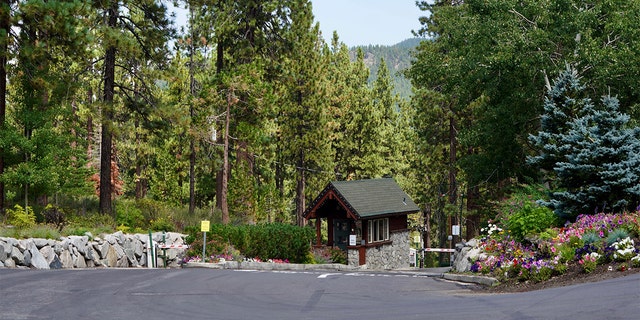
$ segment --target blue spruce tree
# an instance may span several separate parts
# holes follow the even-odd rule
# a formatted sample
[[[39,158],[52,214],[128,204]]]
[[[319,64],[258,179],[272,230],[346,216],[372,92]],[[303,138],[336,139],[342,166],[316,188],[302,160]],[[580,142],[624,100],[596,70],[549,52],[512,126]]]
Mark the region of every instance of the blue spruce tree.
[[[579,214],[587,214],[599,211],[619,212],[636,208],[640,199],[640,128],[628,128],[629,116],[620,112],[618,99],[611,97],[602,98],[600,107],[596,107],[588,98],[578,98],[583,87],[579,85],[579,80],[575,71],[567,70],[561,75],[547,95],[542,121],[541,132],[529,138],[541,151],[538,156],[529,158],[530,163],[539,165],[543,169],[548,169],[548,178],[554,179],[556,191],[551,193],[550,201],[542,202],[553,209],[562,218],[573,220]],[[553,96],[563,92],[565,98]],[[578,89],[576,91],[564,90],[568,88]]]
[[[580,84],[578,75],[575,69],[568,68],[554,81],[553,86],[548,88],[543,105],[543,113],[541,116],[541,127],[537,135],[530,135],[529,139],[539,151],[539,155],[528,157],[529,164],[536,165],[545,172],[550,180],[554,180],[553,169],[556,163],[562,160],[562,151],[559,150],[561,137],[569,130],[570,122],[574,119],[582,115],[584,110],[591,107],[591,100],[587,98],[579,98],[585,87]]]

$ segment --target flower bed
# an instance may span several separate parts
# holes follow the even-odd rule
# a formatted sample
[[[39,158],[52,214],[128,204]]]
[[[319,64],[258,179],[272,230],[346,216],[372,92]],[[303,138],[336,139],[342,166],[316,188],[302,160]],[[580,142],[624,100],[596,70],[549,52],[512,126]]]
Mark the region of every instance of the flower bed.
[[[204,262],[217,263],[222,263],[228,261],[236,261],[233,256],[229,255],[221,254],[223,255],[213,255],[207,258]],[[288,259],[269,259],[265,261],[261,260],[262,259],[255,257],[257,258],[243,258],[239,261],[250,262],[260,262],[280,264],[286,264],[290,263]],[[183,264],[195,262],[203,262],[201,256],[188,256],[190,257],[185,257],[182,261]]]
[[[480,240],[479,247],[485,254],[473,263],[470,270],[475,273],[490,275],[500,280],[509,280],[541,282],[554,276],[565,273],[569,267],[579,266],[584,273],[590,273],[600,265],[616,263],[618,271],[640,267],[640,248],[638,238],[640,232],[639,213],[635,213],[584,215],[578,217],[577,221],[562,228],[550,228],[522,242],[515,241],[508,231],[491,224],[485,229],[486,233]]]

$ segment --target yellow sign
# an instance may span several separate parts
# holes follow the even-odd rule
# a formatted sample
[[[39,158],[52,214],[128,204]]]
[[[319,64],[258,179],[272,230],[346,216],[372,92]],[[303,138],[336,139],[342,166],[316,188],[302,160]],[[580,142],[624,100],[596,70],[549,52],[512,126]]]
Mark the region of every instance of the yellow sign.
[[[210,228],[210,221],[201,221],[201,232],[209,232]]]

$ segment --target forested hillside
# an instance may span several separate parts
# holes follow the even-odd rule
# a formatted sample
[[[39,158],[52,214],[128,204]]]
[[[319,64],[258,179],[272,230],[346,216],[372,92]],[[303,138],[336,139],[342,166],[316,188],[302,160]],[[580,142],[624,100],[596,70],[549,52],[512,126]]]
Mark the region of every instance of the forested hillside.
[[[314,21],[309,0],[178,2],[189,11],[187,25],[177,29],[163,2],[154,0],[132,1],[125,0],[90,3],[61,1],[11,1],[2,3],[2,78],[9,80],[2,88],[2,155],[0,164],[1,210],[11,208],[11,213],[35,211],[40,218],[54,204],[53,212],[82,213],[98,212],[126,226],[143,227],[162,220],[183,227],[185,218],[198,216],[224,223],[293,222],[303,226],[302,214],[308,201],[331,180],[402,176],[408,167],[404,152],[408,149],[408,111],[398,106],[390,71],[383,66],[376,70],[376,80],[369,83],[369,73],[363,56],[351,60],[348,48],[337,39],[325,44]]]
[[[0,4],[0,211],[5,222],[10,213],[34,211],[41,221],[57,213],[80,216],[96,214],[124,227],[147,228],[154,224],[183,228],[203,217],[221,223],[248,224],[278,221],[302,225],[305,207],[329,181],[393,176],[425,212],[415,226],[444,245],[452,225],[463,224],[468,238],[477,234],[482,225],[495,217],[501,203],[516,187],[524,185],[546,199],[553,209],[574,210],[563,199],[580,199],[582,210],[634,210],[640,203],[640,173],[629,168],[638,163],[634,126],[640,119],[640,2],[581,1],[569,0],[553,4],[531,0],[453,1],[417,2],[425,12],[419,36],[430,41],[411,39],[394,46],[369,46],[349,49],[337,36],[324,41],[307,0],[176,1],[188,11],[187,26],[176,28],[163,0],[47,1],[4,0]],[[564,85],[560,74],[568,72],[579,86]],[[610,151],[622,137],[630,144],[618,153]],[[608,169],[594,172],[595,164],[605,159]],[[604,196],[617,189],[624,199]],[[590,147],[598,157],[581,157]],[[402,71],[416,89],[400,79]],[[563,101],[581,101],[563,109]],[[600,195],[591,196],[597,185]],[[567,218],[583,212],[568,212]]]
[[[350,52],[352,59],[355,59],[358,50],[362,50],[364,54],[364,58],[365,64],[369,67],[370,71],[369,81],[372,82],[375,80],[381,59],[384,59],[392,76],[394,87],[394,93],[405,99],[409,99],[412,92],[412,86],[410,80],[403,75],[403,71],[410,67],[412,58],[411,53],[419,44],[422,39],[418,38],[410,38],[392,46],[372,45],[351,47]]]

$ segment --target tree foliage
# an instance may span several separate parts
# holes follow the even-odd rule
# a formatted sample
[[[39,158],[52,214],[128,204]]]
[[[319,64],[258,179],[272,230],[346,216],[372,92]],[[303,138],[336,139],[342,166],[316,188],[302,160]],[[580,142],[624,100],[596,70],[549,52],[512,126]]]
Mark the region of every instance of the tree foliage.
[[[550,89],[545,100],[544,111],[541,120],[541,131],[530,138],[541,154],[529,158],[530,162],[546,170],[547,176],[558,190],[551,194],[551,199],[545,204],[553,208],[557,214],[563,218],[573,219],[581,213],[596,212],[619,212],[636,209],[640,200],[640,189],[637,184],[640,179],[640,166],[638,155],[640,151],[640,127],[628,127],[630,116],[620,112],[618,99],[608,96],[603,97],[599,105],[594,104],[590,98],[584,96],[584,89],[575,70],[569,68],[561,74]]]
[[[425,128],[418,135],[418,143],[430,155],[421,161],[432,168],[426,170],[435,182],[431,184],[432,189],[443,181],[446,172],[456,171],[456,186],[467,185],[467,208],[473,205],[470,189],[477,188],[482,198],[474,200],[475,204],[489,208],[487,201],[499,199],[513,182],[537,179],[538,172],[524,163],[532,151],[528,139],[529,134],[537,132],[544,99],[544,88],[548,82],[548,74],[559,73],[567,63],[575,66],[585,80],[586,90],[601,92],[608,90],[611,96],[620,96],[620,111],[634,114],[638,101],[636,94],[628,90],[637,86],[637,68],[628,64],[638,59],[638,4],[630,2],[595,1],[588,4],[580,1],[523,1],[501,0],[473,1],[420,1],[419,6],[431,14],[421,19],[423,28],[416,33],[429,38],[422,41],[414,55],[415,60],[407,72],[416,90],[412,101],[417,113],[414,120]],[[449,177],[449,187],[443,191],[450,196],[456,192]],[[431,203],[436,203],[438,190],[432,190]],[[453,130],[447,130],[447,122],[454,123]],[[623,73],[620,68],[623,64],[627,67]]]

